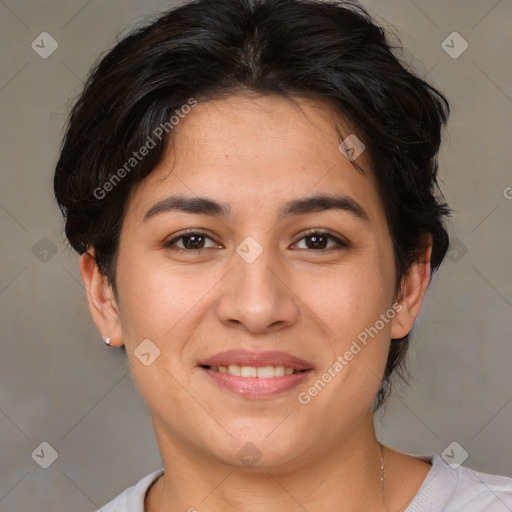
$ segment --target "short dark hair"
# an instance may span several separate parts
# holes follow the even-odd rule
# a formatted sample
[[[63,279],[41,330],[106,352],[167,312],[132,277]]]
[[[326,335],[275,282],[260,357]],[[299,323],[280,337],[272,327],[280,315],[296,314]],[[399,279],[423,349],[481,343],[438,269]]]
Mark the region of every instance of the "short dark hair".
[[[356,2],[319,2],[312,0],[196,0],[159,15],[147,25],[132,31],[103,56],[88,76],[84,89],[71,111],[54,177],[54,191],[65,220],[65,232],[71,246],[81,254],[94,246],[97,265],[108,278],[117,297],[115,273],[120,231],[128,198],[134,186],[150,174],[161,160],[172,133],[169,129],[157,140],[158,127],[168,126],[172,115],[191,100],[202,101],[251,92],[263,95],[277,94],[290,99],[304,97],[325,100],[354,127],[358,138],[363,141],[384,205],[394,249],[397,287],[425,246],[428,233],[432,241],[431,270],[436,270],[446,254],[449,239],[442,218],[451,213],[440,192],[436,177],[438,169],[437,157],[443,127],[447,121],[450,106],[443,94],[408,70],[387,40],[384,29],[374,23],[367,11]],[[392,373],[405,379],[405,358],[409,341],[408,336],[392,342],[381,387],[374,402],[374,410],[378,409],[389,394]],[[128,169],[126,163],[151,137],[155,147]],[[100,198],[108,188],[108,200]]]

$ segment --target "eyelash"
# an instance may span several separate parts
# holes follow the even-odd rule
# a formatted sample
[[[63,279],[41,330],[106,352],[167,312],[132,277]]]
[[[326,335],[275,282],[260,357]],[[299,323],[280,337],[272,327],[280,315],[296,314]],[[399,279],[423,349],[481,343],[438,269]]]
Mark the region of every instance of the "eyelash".
[[[327,239],[336,243],[339,247],[332,247],[328,249],[299,249],[301,250],[305,250],[317,252],[327,252],[331,250],[337,250],[349,248],[349,244],[346,240],[341,239],[327,231],[323,231],[318,229],[311,229],[302,235],[302,236],[295,244],[306,238],[313,236],[325,236]],[[216,241],[206,233],[201,231],[192,230],[192,229],[181,233],[180,235],[165,243],[163,247],[180,252],[195,253],[201,253],[209,248],[196,249],[172,248],[173,245],[178,241],[193,235],[201,235],[213,241]]]

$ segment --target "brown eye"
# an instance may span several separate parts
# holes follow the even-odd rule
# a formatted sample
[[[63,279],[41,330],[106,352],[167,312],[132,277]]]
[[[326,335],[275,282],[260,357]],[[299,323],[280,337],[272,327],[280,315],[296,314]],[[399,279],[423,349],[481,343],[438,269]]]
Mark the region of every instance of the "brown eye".
[[[199,251],[205,249],[209,247],[205,247],[206,240],[214,240],[204,233],[200,232],[191,231],[180,235],[165,243],[163,247],[170,248],[175,246],[177,250],[186,251]],[[176,243],[182,241],[182,246],[180,246]]]
[[[326,250],[333,249],[348,248],[349,244],[345,241],[335,236],[328,232],[322,231],[313,231],[302,237],[299,242],[303,240],[309,240],[305,243],[306,247],[300,249],[319,250]],[[332,242],[336,245],[327,248],[328,242]]]

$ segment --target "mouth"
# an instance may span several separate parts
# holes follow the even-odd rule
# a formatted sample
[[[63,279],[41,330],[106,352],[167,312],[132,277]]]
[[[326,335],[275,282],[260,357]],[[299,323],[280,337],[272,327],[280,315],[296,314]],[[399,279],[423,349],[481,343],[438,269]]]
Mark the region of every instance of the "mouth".
[[[298,373],[308,372],[309,369],[300,370],[290,367],[286,367],[282,365],[252,366],[243,366],[232,364],[227,366],[221,365],[216,366],[202,365],[200,366],[203,368],[214,372],[225,373],[244,378],[253,378],[266,379],[278,377],[282,377],[286,375],[290,375]]]
[[[297,386],[315,372],[312,365],[304,360],[283,352],[255,352],[238,350],[219,353],[197,365],[217,388],[246,398],[255,399],[269,398],[288,391]]]
[[[199,366],[223,373],[228,373],[239,376],[256,377],[260,377],[259,372],[261,372],[261,378],[266,378],[287,375],[305,370],[309,370],[313,369],[313,365],[305,360],[284,352],[273,351],[257,352],[239,349],[237,350],[230,350],[218,353],[199,363]]]

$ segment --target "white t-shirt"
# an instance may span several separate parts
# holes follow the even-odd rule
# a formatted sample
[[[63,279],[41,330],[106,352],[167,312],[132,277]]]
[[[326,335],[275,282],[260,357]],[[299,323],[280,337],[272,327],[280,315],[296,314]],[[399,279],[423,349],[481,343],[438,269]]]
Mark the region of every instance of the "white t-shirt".
[[[460,466],[455,469],[446,464],[440,456],[434,455],[413,456],[431,463],[432,467],[413,500],[404,512],[512,512],[512,478],[478,472],[464,466]],[[144,500],[146,492],[152,483],[165,471],[161,468],[143,478],[135,485],[128,488],[119,495],[96,512],[144,512]]]

